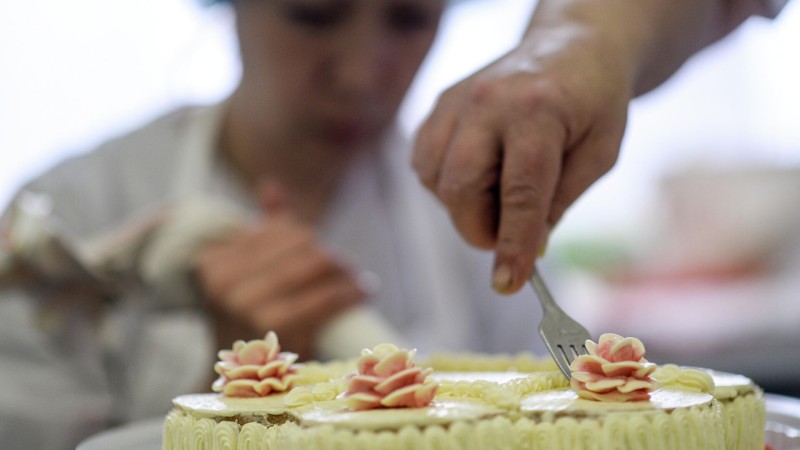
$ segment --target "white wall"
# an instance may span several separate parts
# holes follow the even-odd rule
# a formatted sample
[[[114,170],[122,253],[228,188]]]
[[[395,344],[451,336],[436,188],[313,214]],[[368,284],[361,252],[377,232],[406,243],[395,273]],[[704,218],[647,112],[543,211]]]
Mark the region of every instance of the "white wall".
[[[68,154],[89,149],[109,137],[146,121],[158,113],[187,101],[208,101],[223,96],[237,79],[238,69],[231,31],[231,17],[222,9],[202,10],[194,0],[26,0],[0,2],[0,205],[4,205],[19,183]]]
[[[232,33],[232,19],[225,8],[199,8],[199,0],[30,0],[0,2],[0,206],[4,205],[15,188],[25,179],[68,154],[88,149],[111,136],[145,121],[183,102],[212,101],[227,94],[239,75]],[[800,162],[800,61],[800,3],[793,2],[776,22],[753,19],[732,36],[691,61],[671,82],[632,105],[631,121],[620,161],[613,173],[601,181],[571,211],[562,227],[565,233],[585,231],[587,220],[596,228],[621,226],[647,201],[655,178],[666,168],[682,164],[737,161]],[[502,53],[516,41],[533,4],[531,0],[478,0],[461,3],[448,12],[442,34],[401,116],[409,129],[419,122],[441,89]]]
[[[581,198],[562,224],[561,234],[587,232],[586,222],[597,228],[624,229],[629,226],[641,226],[634,216],[645,211],[653,199],[659,177],[665,173],[689,168],[758,165],[800,165],[800,57],[800,1],[793,1],[775,21],[753,17],[733,34],[694,57],[669,81],[656,90],[634,101],[630,110],[630,119],[620,159],[615,169]]]

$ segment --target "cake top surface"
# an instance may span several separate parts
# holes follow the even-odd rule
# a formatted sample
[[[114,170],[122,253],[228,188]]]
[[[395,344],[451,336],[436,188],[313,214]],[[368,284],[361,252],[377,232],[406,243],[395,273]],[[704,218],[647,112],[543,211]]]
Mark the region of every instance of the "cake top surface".
[[[701,369],[704,370],[713,378],[715,387],[714,394],[715,398],[722,400],[732,399],[740,395],[746,395],[757,391],[758,389],[752,380],[747,377],[742,375],[706,369]]]
[[[522,412],[562,412],[566,411],[574,415],[585,415],[589,416],[614,412],[640,412],[682,409],[710,405],[714,398],[712,395],[706,393],[666,389],[659,389],[652,392],[648,401],[623,402],[599,402],[582,398],[577,393],[570,389],[562,389],[531,394],[522,399],[521,408]]]
[[[409,425],[424,426],[442,424],[447,424],[457,421],[473,421],[502,414],[504,410],[473,399],[446,399],[434,401],[425,407],[413,408],[392,408],[357,411],[345,407],[341,402],[335,401],[314,403],[313,407],[299,409],[294,413],[303,424],[310,425],[333,425],[342,428],[380,430],[381,429],[394,429]]]
[[[285,413],[287,409],[284,400],[284,395],[278,394],[261,397],[226,397],[220,394],[205,393],[201,394],[190,394],[179,396],[173,399],[173,404],[179,408],[200,416],[215,417],[228,417],[243,414],[254,414],[277,415]]]
[[[498,372],[481,372],[475,371],[473,372],[435,372],[431,374],[431,378],[441,382],[463,382],[472,383],[481,381],[500,384],[512,382],[516,380],[523,380],[529,377],[529,374],[512,371]]]
[[[453,363],[440,354],[437,364],[458,370],[436,370],[426,365],[418,366],[413,361],[414,353],[386,343],[363,351],[358,359],[325,363],[295,364],[295,354],[281,352],[275,333],[268,333],[264,340],[235,343],[232,349],[221,351],[216,370],[221,375],[214,389],[218,393],[185,395],[173,399],[175,407],[203,417],[250,417],[287,416],[304,423],[368,429],[395,428],[400,424],[431,424],[483,418],[514,411],[532,414],[561,413],[595,415],[617,412],[660,411],[707,406],[715,399],[728,399],[758,391],[750,379],[741,375],[673,365],[656,366],[644,359],[644,347],[638,339],[604,333],[597,343],[586,342],[591,354],[575,359],[572,381],[568,380],[552,366],[542,366],[539,360],[528,358],[487,359],[485,355],[453,355]],[[528,373],[518,372],[519,367],[536,367],[541,369]]]

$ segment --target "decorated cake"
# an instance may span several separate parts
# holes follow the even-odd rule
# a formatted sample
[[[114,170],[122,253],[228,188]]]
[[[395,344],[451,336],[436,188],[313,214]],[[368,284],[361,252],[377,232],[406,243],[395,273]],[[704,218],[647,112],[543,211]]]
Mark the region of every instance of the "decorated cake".
[[[638,339],[609,334],[602,335],[597,343],[587,342],[589,354],[577,358],[572,365],[572,377],[568,380],[551,361],[528,356],[441,355],[420,363],[414,362],[415,353],[386,343],[367,350],[351,361],[296,364],[296,355],[281,351],[276,334],[268,333],[264,340],[237,341],[231,350],[221,350],[215,369],[220,376],[212,387],[214,393],[178,396],[164,423],[163,449],[279,449],[283,450],[348,449],[511,449],[704,449],[763,449],[765,411],[762,391],[746,377],[702,369],[653,364],[644,359],[644,347]]]

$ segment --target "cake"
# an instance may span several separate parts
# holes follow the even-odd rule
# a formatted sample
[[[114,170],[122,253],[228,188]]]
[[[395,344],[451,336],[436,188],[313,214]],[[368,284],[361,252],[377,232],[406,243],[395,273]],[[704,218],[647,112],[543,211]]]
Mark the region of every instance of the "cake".
[[[530,356],[440,355],[417,365],[414,353],[386,343],[363,351],[361,356],[350,361],[296,364],[294,354],[280,351],[276,335],[269,333],[264,340],[234,343],[233,349],[221,351],[215,369],[220,376],[213,386],[214,393],[185,395],[173,399],[174,407],[164,421],[163,450],[209,449],[332,449],[476,449],[682,449],[763,450],[764,404],[762,391],[747,377],[703,369],[653,364],[644,359],[644,347],[637,339],[605,334],[596,343],[586,342],[591,353],[573,361],[570,381],[550,361]]]

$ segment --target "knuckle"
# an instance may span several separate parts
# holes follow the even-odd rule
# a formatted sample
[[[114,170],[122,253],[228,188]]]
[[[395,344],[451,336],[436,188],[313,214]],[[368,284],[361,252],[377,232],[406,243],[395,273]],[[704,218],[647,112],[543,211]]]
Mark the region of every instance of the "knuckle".
[[[431,163],[430,160],[430,150],[433,145],[428,145],[427,137],[423,135],[423,129],[418,134],[415,141],[415,147],[411,159],[411,167],[419,174],[427,174],[430,170]]]
[[[497,246],[498,255],[504,259],[510,261],[518,261],[521,255],[526,253],[530,253],[530,249],[526,249],[521,240],[515,236],[508,235],[510,236],[502,236],[498,241],[498,248]]]
[[[539,79],[525,83],[515,94],[515,99],[514,104],[518,111],[527,116],[531,116],[544,111],[550,111],[555,112],[561,115],[560,111],[567,105],[571,103],[567,100],[569,96],[567,91],[562,84],[545,79]]]
[[[456,205],[486,194],[495,192],[499,182],[500,170],[498,165],[483,167],[479,166],[476,161],[469,152],[457,152],[451,159],[447,175],[439,178],[436,188],[436,193],[442,202],[449,206]]]
[[[497,243],[496,238],[495,225],[493,220],[480,223],[468,230],[464,231],[464,237],[468,243],[477,248],[484,249],[493,249]]]
[[[431,190],[435,189],[437,184],[437,176],[432,172],[424,172],[418,171],[418,178],[422,185],[428,189]]]
[[[437,186],[436,191],[437,195],[441,202],[450,207],[460,204],[464,195],[465,187],[460,181],[448,179],[449,180],[440,180]]]
[[[438,176],[439,170],[438,165],[434,162],[426,155],[421,154],[416,151],[412,159],[412,167],[420,181],[425,186],[430,189],[435,186]]]
[[[444,124],[447,124],[453,113],[445,108],[443,108],[431,114],[420,126],[414,139],[415,149],[419,150],[414,155],[413,161],[426,161],[426,157],[435,150],[436,146],[442,142],[446,137]]]
[[[501,194],[502,209],[510,209],[516,211],[525,211],[536,212],[542,203],[544,194],[542,188],[526,179],[520,177],[516,177],[506,181]]]
[[[533,112],[550,103],[551,90],[544,87],[545,83],[539,82],[530,84],[519,93],[517,105],[527,112]]]
[[[452,102],[459,102],[463,97],[463,83],[459,83],[451,86],[447,88],[439,94],[437,102],[439,104],[449,104]]]
[[[559,110],[563,107],[551,98],[549,94],[546,94],[539,91],[527,93],[520,101],[518,106],[524,116],[529,117],[539,114],[549,114],[558,117],[562,117],[564,114]]]
[[[595,162],[595,166],[598,170],[598,175],[596,179],[608,172],[615,166],[618,160],[618,153],[614,151],[603,151],[596,153]]]
[[[519,232],[521,233],[508,233],[499,237],[498,241],[497,252],[498,258],[512,262],[512,264],[523,267],[527,266],[538,250],[535,236]]]
[[[470,84],[468,91],[468,97],[473,105],[480,107],[496,100],[498,92],[498,85],[487,79],[478,79]]]

